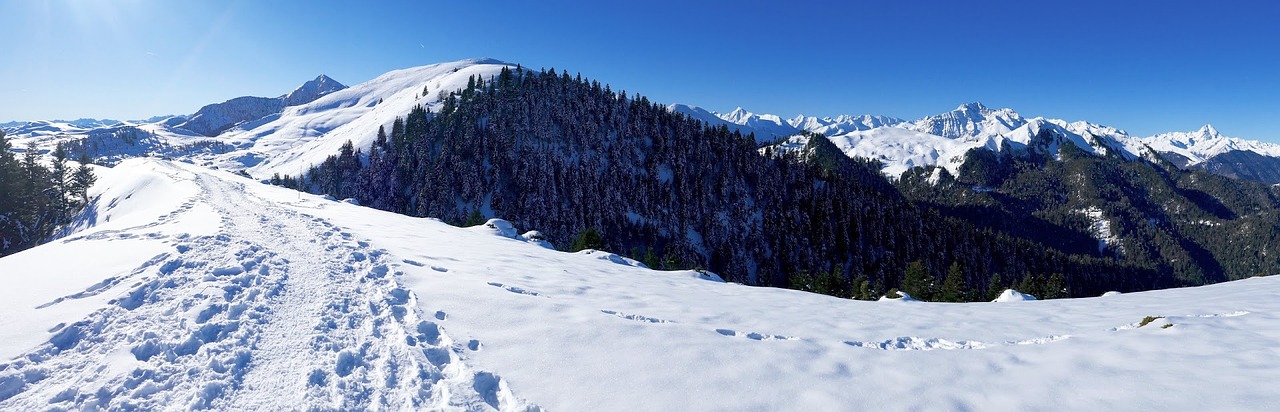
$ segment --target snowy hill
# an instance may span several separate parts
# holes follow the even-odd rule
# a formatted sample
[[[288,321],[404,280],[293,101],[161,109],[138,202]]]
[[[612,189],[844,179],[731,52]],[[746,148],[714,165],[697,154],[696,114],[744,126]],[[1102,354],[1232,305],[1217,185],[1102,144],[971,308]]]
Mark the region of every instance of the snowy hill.
[[[267,410],[290,409],[573,410],[693,410],[998,409],[1249,410],[1280,402],[1280,395],[1264,382],[1280,373],[1273,360],[1280,341],[1280,277],[1256,278],[1210,286],[1084,299],[999,303],[860,302],[781,289],[750,287],[706,280],[694,272],[660,272],[636,267],[609,254],[571,254],[545,249],[497,221],[492,227],[456,228],[432,219],[410,218],[260,184],[233,174],[153,159],[133,159],[101,172],[94,205],[69,237],[0,260],[0,409],[168,409]]]
[[[226,139],[253,142],[241,162],[252,176],[269,178],[272,174],[299,175],[310,167],[337,153],[343,143],[350,140],[359,148],[368,148],[376,137],[379,126],[388,129],[396,118],[405,116],[413,107],[420,105],[438,112],[440,93],[465,88],[469,78],[474,75],[486,79],[498,75],[502,68],[515,66],[492,59],[474,59],[392,71],[374,79],[328,95],[308,104],[288,108],[277,117],[252,126],[234,129],[220,136]],[[261,165],[256,163],[256,159],[262,159]]]

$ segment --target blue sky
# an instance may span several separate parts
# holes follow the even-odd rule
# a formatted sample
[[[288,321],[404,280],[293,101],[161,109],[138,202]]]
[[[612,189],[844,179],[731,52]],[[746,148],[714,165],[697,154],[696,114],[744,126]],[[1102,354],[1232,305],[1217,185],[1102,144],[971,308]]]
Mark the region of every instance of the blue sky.
[[[200,106],[242,95],[278,96],[323,72],[346,84],[362,83],[388,70],[473,57],[492,57],[533,67],[566,69],[664,103],[689,103],[722,112],[741,106],[758,113],[826,115],[871,113],[910,118],[943,112],[969,100],[1014,109],[1023,114],[1099,122],[1142,135],[1214,125],[1228,135],[1280,143],[1280,7],[1265,1],[1232,2],[1119,0],[1054,2],[934,1],[824,2],[806,1],[407,1],[403,2],[94,0],[0,1],[0,121],[82,117],[141,118],[162,114],[195,112]]]

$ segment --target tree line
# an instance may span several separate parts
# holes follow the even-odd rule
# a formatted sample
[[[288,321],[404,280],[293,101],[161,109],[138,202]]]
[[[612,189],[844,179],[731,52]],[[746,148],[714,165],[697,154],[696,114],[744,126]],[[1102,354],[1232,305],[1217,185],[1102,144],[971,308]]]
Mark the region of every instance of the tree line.
[[[30,143],[18,158],[4,132],[0,130],[0,256],[11,254],[34,246],[50,238],[58,228],[69,223],[76,212],[89,203],[88,190],[97,179],[90,166],[92,160],[86,155],[80,156],[77,167],[70,164],[66,147],[60,143],[52,152],[52,160],[46,165],[34,142]]]

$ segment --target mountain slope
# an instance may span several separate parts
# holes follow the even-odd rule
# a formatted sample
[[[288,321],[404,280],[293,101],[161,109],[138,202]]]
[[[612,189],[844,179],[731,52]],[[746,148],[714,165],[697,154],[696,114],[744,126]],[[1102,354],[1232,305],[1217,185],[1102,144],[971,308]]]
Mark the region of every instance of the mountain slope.
[[[239,160],[252,176],[264,178],[277,174],[296,175],[323,161],[325,157],[337,152],[346,141],[351,141],[358,147],[368,147],[375,139],[380,127],[389,132],[393,121],[418,106],[438,111],[440,94],[465,88],[469,77],[476,76],[486,79],[497,75],[502,68],[515,66],[492,59],[472,59],[392,71],[369,81],[327,95],[310,103],[288,108],[278,116],[259,123],[231,130],[220,137],[227,139],[253,141],[252,145]]]
[[[225,102],[204,106],[177,127],[210,137],[216,136],[229,129],[243,123],[263,118],[267,116],[279,113],[286,107],[309,103],[325,95],[347,87],[324,75],[320,75],[315,79],[307,82],[290,93],[274,98],[244,96],[232,99]]]
[[[364,409],[551,410],[828,410],[873,405],[882,410],[957,409],[1253,409],[1280,401],[1266,381],[1280,372],[1272,360],[1280,343],[1279,277],[1257,278],[1211,286],[1095,298],[1028,302],[952,304],[853,301],[793,291],[707,281],[693,272],[661,272],[615,263],[608,255],[563,253],[545,249],[489,227],[455,228],[435,220],[405,217],[266,186],[231,174],[156,160],[129,160],[103,174],[92,225],[60,241],[0,259],[0,334],[0,409]],[[1141,327],[1146,316],[1162,316]]]

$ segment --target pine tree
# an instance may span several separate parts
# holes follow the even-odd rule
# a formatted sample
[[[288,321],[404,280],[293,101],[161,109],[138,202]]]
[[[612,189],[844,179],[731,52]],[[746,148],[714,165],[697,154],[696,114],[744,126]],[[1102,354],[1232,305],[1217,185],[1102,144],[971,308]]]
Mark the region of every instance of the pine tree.
[[[1004,285],[1001,282],[999,274],[992,274],[988,283],[985,295],[985,301],[991,301],[997,299],[1002,294],[1005,289]]]
[[[949,268],[943,283],[940,300],[947,302],[962,302],[966,300],[967,287],[965,277],[958,261],[953,261]]]
[[[50,206],[53,212],[53,219],[50,223],[55,226],[66,222],[70,215],[71,207],[66,197],[69,192],[70,175],[68,165],[68,153],[65,146],[61,142],[56,145],[53,153],[54,157],[49,176],[49,183],[52,189],[47,191],[50,201]]]
[[[1055,299],[1069,297],[1064,275],[1060,273],[1055,272],[1048,278],[1043,291],[1044,294],[1043,299]]]
[[[22,169],[3,130],[0,130],[0,195],[0,216],[11,216],[17,209],[20,198],[21,180]]]
[[[570,252],[575,252],[587,249],[600,249],[604,246],[602,238],[597,230],[591,226],[582,230],[574,239],[569,249]]]
[[[88,205],[88,190],[96,181],[96,177],[91,167],[92,159],[87,153],[83,153],[78,160],[80,164],[71,177],[70,189],[73,196],[80,198],[80,205]]]
[[[928,301],[933,299],[933,284],[932,277],[927,272],[922,261],[918,260],[912,262],[907,265],[901,287],[901,290],[909,294],[916,299]]]

